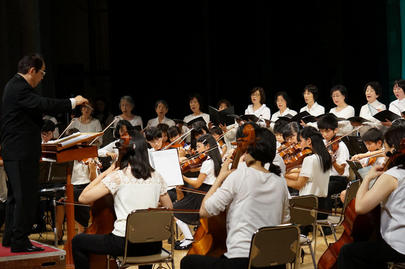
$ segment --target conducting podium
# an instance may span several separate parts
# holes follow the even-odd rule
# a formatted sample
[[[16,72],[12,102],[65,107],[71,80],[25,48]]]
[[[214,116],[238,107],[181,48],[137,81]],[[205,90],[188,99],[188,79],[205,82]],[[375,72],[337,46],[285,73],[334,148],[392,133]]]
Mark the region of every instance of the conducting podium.
[[[93,141],[103,134],[103,132],[95,133],[82,133],[78,132],[63,138],[51,141],[42,145],[42,161],[46,161],[60,163],[71,162],[75,160],[84,160],[90,158],[97,157],[97,146],[91,146],[92,141]],[[66,257],[66,268],[74,268],[72,253],[72,247],[71,242],[73,238],[75,222],[74,217],[74,209],[73,186],[71,183],[72,166],[68,164],[66,175],[66,202],[65,209],[66,207],[67,230],[67,241],[65,245]]]

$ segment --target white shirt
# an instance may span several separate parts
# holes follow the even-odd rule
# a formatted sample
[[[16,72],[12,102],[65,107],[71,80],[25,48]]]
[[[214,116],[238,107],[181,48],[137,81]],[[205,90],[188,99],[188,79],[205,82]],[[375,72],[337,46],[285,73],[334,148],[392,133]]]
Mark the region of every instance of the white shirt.
[[[168,118],[164,117],[162,121],[163,122],[159,122],[159,120],[157,116],[156,118],[154,118],[148,121],[147,126],[150,127],[156,127],[159,123],[163,123],[168,125],[170,127],[175,125],[175,122],[172,120]]]
[[[55,117],[53,117],[49,115],[44,115],[43,118],[43,120],[48,120],[52,121],[55,125],[55,129],[53,132],[53,136],[55,139],[59,137],[59,130],[57,126],[56,128],[56,126],[58,123]]]
[[[140,126],[141,130],[143,129],[143,122],[141,117],[136,115],[134,115],[134,117],[130,120],[127,121],[130,122],[131,125],[135,127],[136,126]],[[120,115],[115,117],[119,119],[120,120],[124,120],[121,115]],[[117,125],[118,121],[114,124],[114,129],[116,125]]]
[[[107,157],[107,155],[105,155],[109,152],[110,153],[116,153],[118,157],[119,151],[117,147],[116,148],[116,143],[120,141],[118,139],[110,143],[102,148],[98,150],[98,157]]]
[[[380,121],[373,117],[373,116],[380,111],[377,110],[386,110],[386,108],[385,104],[382,103],[377,100],[370,104],[368,104],[368,103],[362,106],[360,112],[359,116],[368,120],[372,122],[380,124]]]
[[[405,111],[405,98],[401,99],[403,100],[398,100],[398,99],[391,102],[389,106],[389,110],[392,112],[397,114],[401,116],[401,112]]]
[[[198,118],[199,117],[203,117],[203,118],[207,125],[210,121],[210,117],[209,114],[203,113],[202,112],[198,115],[190,114],[184,117],[184,122],[187,123],[194,119]]]
[[[245,165],[238,165],[240,166],[227,177],[220,188],[210,197],[205,201],[205,208],[210,215],[217,215],[228,207],[226,220],[227,232],[227,240],[226,238],[227,251],[224,255],[228,258],[248,258],[252,236],[259,228],[266,226],[273,226],[288,222],[290,218],[289,213],[289,195],[285,179],[282,178],[272,173],[265,173],[249,167]]]
[[[90,177],[89,166],[86,164],[84,162],[75,160],[73,166],[71,180],[72,185],[79,185],[86,184],[90,183]]]
[[[342,175],[337,172],[336,169],[332,166],[330,174],[332,176],[341,176],[348,177],[349,175],[349,166],[346,161],[350,159],[350,154],[348,149],[345,143],[341,141],[340,140],[338,149],[335,153],[336,157],[336,163],[339,165],[346,164],[344,169],[344,173]],[[324,139],[326,145],[327,144],[325,140]]]
[[[156,208],[158,204],[161,195],[165,194],[167,191],[167,186],[160,174],[154,171],[147,180],[135,178],[132,174],[129,165],[126,169],[113,172],[105,177],[102,182],[112,194],[114,199],[114,207],[117,219],[114,224],[114,229],[112,232],[115,236],[125,237],[126,223],[127,216],[134,210],[141,209]]]
[[[289,115],[294,116],[298,113],[296,111],[288,108],[287,107],[283,113],[279,110],[271,116],[271,120],[272,122],[270,126],[272,130],[274,128],[274,124],[278,119],[279,117]]]
[[[215,181],[216,179],[214,165],[214,161],[210,158],[208,157],[202,164],[201,168],[200,169],[200,173],[206,174],[207,175],[203,183],[210,185],[212,185]]]
[[[325,114],[325,108],[321,105],[319,105],[316,101],[309,110],[307,105],[301,108],[300,111],[300,112],[307,111],[310,115],[315,116],[315,117],[320,115]]]
[[[253,110],[253,104],[250,104],[245,111],[245,115],[249,115],[253,114],[259,118],[259,119],[263,119],[270,120],[271,116],[271,114],[270,109],[265,105],[267,104],[262,104],[262,106],[256,110]],[[264,120],[262,120],[257,123],[258,124],[264,127],[266,126],[266,124]]]
[[[88,123],[82,123],[80,120],[80,118],[73,118],[72,120],[72,124],[70,128],[77,128],[80,132],[84,133],[85,132],[101,132],[102,130],[101,124],[100,123],[98,119],[92,118],[90,122]],[[102,143],[102,138],[101,135],[98,139],[100,146]]]
[[[299,195],[307,195],[311,194],[320,197],[327,197],[330,172],[330,169],[324,172],[321,164],[321,160],[317,154],[313,154],[304,158],[300,172],[300,176],[309,178],[304,186],[304,187],[299,190]]]
[[[393,167],[384,173],[397,179],[398,183],[398,187],[390,194],[386,201],[381,203],[381,225],[380,229],[383,239],[394,249],[402,254],[405,254],[405,185],[405,170],[397,167]]]
[[[339,111],[337,111],[337,107],[332,108],[329,112],[335,115],[336,117],[341,118],[347,119],[355,116],[355,110],[352,106],[348,105],[343,109]],[[350,122],[351,121],[338,121],[338,131],[337,135],[344,135],[350,133],[351,130],[352,132],[353,127]]]

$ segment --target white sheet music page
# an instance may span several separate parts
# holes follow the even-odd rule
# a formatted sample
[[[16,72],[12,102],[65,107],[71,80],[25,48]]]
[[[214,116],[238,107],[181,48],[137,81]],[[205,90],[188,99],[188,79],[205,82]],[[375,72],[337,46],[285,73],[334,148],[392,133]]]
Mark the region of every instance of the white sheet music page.
[[[168,186],[169,187],[178,185],[182,185],[184,184],[180,166],[178,155],[176,149],[167,149],[169,150],[153,151],[149,152],[150,157],[152,164],[151,164],[155,169],[163,178]]]

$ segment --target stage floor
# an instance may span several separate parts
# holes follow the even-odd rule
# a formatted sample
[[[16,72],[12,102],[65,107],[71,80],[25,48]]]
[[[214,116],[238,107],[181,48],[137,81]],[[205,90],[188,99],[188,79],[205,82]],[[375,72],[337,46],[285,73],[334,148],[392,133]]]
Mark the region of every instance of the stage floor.
[[[53,247],[54,239],[54,234],[49,227],[49,232],[45,232],[41,234],[31,234],[30,238],[41,243],[47,244]],[[321,256],[327,248],[323,238],[318,231],[317,238],[316,260],[318,261]],[[308,247],[303,248],[306,253],[304,260],[300,267],[302,269],[308,269],[313,268],[313,265],[310,253]],[[183,257],[187,254],[187,250],[175,250],[175,268],[180,268],[180,262]],[[341,234],[343,231],[343,227],[337,227],[337,238],[339,239]],[[327,238],[329,243],[334,243],[333,235],[329,235]],[[164,241],[164,246],[169,247],[168,243]],[[58,248],[63,250],[63,245],[59,245]],[[2,238],[2,232],[0,235],[0,243]],[[66,234],[65,232],[64,240],[66,240]],[[137,268],[135,267],[129,267],[132,268]],[[311,232],[310,235],[311,237]]]

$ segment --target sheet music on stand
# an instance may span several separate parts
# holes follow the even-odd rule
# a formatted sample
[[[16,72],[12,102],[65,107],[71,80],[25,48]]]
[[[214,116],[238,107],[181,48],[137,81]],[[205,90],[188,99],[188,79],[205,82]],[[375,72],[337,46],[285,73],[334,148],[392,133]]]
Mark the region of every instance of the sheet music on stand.
[[[96,138],[104,134],[102,133],[104,132],[86,133],[77,132],[68,136],[55,140],[48,141],[47,143],[42,144],[42,148],[45,149],[55,150],[59,151],[68,148],[72,147],[79,144],[87,144],[89,143]]]
[[[178,154],[176,149],[169,149],[165,150],[155,151],[149,152],[149,155],[152,167],[162,176],[169,188],[170,187],[180,185],[184,185],[183,177],[182,176]]]
[[[342,140],[346,145],[349,151],[350,156],[353,156],[357,154],[364,153],[368,151],[366,146],[363,141],[361,137],[357,136],[345,136],[347,137],[343,137]]]

